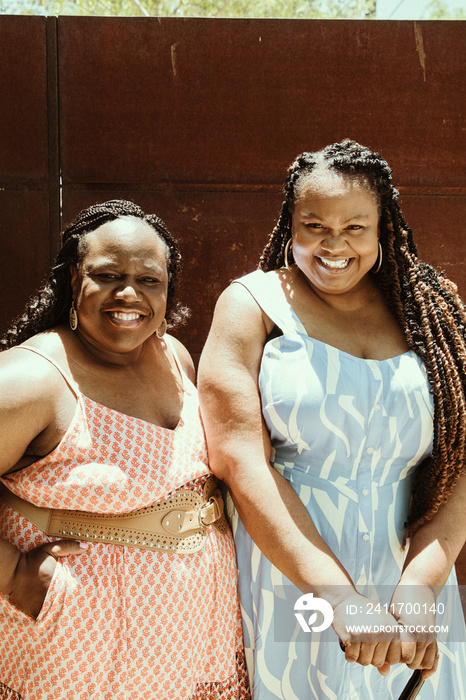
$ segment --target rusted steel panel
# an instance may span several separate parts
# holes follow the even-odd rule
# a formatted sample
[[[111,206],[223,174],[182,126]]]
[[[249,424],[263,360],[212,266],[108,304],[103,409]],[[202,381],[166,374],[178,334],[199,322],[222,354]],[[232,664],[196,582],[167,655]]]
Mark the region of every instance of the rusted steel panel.
[[[29,297],[35,293],[48,269],[50,261],[49,238],[49,199],[47,191],[2,190],[0,194],[0,222],[1,250],[0,273],[0,333],[4,332],[14,317],[21,313]]]
[[[246,20],[87,18],[60,18],[59,45],[61,86],[60,97],[62,120],[61,140],[65,206],[69,191],[82,183],[123,187],[124,182],[142,190],[177,192],[179,188],[192,189],[193,202],[212,189],[227,199],[233,191],[242,204],[259,191],[276,201],[289,163],[301,150],[312,150],[348,135],[381,152],[391,164],[405,201],[413,200],[415,216],[408,218],[417,235],[420,226],[425,249],[433,254],[429,261],[447,268],[465,294],[466,282],[462,266],[466,245],[456,236],[454,256],[447,258],[437,244],[438,231],[453,231],[466,196],[464,177],[466,161],[464,107],[466,22],[429,22]],[[212,212],[197,235],[210,237],[216,213]],[[224,240],[220,236],[215,259],[222,259]],[[220,274],[218,293],[228,280]],[[275,216],[275,208],[270,212],[269,221]],[[228,240],[228,226],[222,234]]]
[[[46,182],[48,175],[47,107],[46,34],[46,18],[37,17],[3,16],[0,20],[0,98],[0,184],[10,186],[15,182]]]
[[[443,195],[402,193],[400,201],[405,219],[412,230],[420,258],[434,266],[455,282],[463,299],[466,300],[466,242],[463,233],[466,216],[466,195]]]
[[[58,239],[58,169],[56,129],[54,129],[58,116],[55,109],[49,110],[54,85],[51,80],[50,59],[56,70],[56,54],[51,56],[46,47],[52,43],[57,20],[40,17],[2,16],[0,20],[0,235],[1,248],[0,269],[0,333],[4,332],[9,323],[23,308],[29,296],[35,291],[47,270]],[[52,211],[54,220],[51,228]],[[52,164],[54,173],[51,178]]]
[[[149,182],[280,183],[284,167],[301,150],[311,150],[348,136],[382,152],[396,169],[400,184],[449,187],[463,185],[465,157],[464,88],[466,81],[465,22],[426,22],[360,21],[79,18],[60,18],[60,72],[62,79],[61,106],[63,118],[62,151],[65,182]]]

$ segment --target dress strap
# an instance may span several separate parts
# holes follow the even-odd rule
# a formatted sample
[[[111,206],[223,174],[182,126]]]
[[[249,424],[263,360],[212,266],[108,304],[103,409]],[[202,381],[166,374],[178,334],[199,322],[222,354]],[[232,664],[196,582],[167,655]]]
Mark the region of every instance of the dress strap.
[[[172,339],[169,335],[165,335],[164,339],[171,352],[178,370],[182,379],[183,389],[186,393],[187,387],[187,383],[190,381],[183,367],[175,348],[175,344],[174,344]]]
[[[273,272],[266,273],[261,270],[257,270],[232,282],[238,283],[244,286],[250,293],[260,307],[273,322],[277,326],[284,332],[292,332],[307,333],[299,319],[289,304],[283,291],[278,275]]]
[[[32,352],[46,360],[54,366],[61,375],[77,399],[82,395],[76,383],[68,374],[64,372],[61,368],[51,357],[44,353],[30,346],[26,345],[19,345],[12,348],[14,350],[27,350]]]

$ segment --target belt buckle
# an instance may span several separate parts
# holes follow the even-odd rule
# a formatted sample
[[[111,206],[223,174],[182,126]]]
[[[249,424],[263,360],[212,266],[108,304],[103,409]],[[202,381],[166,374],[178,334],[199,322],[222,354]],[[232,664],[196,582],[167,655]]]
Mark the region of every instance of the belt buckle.
[[[223,500],[221,496],[221,493],[218,489],[209,499],[207,503],[201,504],[198,510],[198,519],[200,527],[205,527],[215,522],[220,519],[223,513]],[[213,517],[207,523],[202,519],[207,517],[208,512],[203,514],[200,512],[204,509],[208,509],[211,505],[213,512]]]

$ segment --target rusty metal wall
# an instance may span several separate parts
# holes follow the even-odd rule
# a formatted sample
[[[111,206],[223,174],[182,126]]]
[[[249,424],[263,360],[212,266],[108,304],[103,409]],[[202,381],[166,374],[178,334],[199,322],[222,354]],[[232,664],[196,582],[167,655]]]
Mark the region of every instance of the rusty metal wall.
[[[185,261],[184,296],[192,308],[192,322],[178,333],[197,357],[203,345],[216,297],[232,278],[254,268],[281,205],[281,188],[288,165],[300,151],[315,149],[349,136],[382,153],[392,165],[406,218],[415,232],[421,255],[446,270],[466,294],[462,229],[466,214],[464,88],[466,83],[465,22],[328,21],[83,18],[59,18],[60,107],[64,221],[68,221],[85,205],[114,195],[133,198],[145,208],[160,214],[180,240]]]
[[[0,94],[8,97],[0,102],[0,207],[2,250],[2,323],[21,306],[34,287],[59,238],[57,221],[58,159],[63,183],[63,224],[69,223],[81,208],[112,197],[128,198],[162,217],[179,240],[185,262],[181,299],[192,308],[191,322],[177,333],[197,359],[202,348],[217,296],[230,280],[255,268],[261,250],[273,226],[282,201],[281,189],[288,165],[302,150],[313,150],[348,136],[382,153],[392,166],[405,217],[414,231],[421,257],[446,271],[466,297],[464,223],[466,219],[465,148],[466,22],[243,20],[59,17],[57,29],[42,18],[0,17]],[[461,564],[461,578],[466,584],[466,555]],[[58,152],[55,145],[58,123],[60,134]]]
[[[21,312],[28,297],[34,293],[49,267],[50,261],[57,248],[59,220],[58,161],[56,80],[56,18],[5,16],[0,18],[0,264],[0,328],[3,332],[14,315]]]

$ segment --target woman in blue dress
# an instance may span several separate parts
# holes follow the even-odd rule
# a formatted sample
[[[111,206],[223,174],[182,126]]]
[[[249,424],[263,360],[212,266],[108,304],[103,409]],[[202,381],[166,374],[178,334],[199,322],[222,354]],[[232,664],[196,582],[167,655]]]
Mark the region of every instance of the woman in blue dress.
[[[220,297],[200,366],[199,383],[202,413],[208,440],[211,468],[229,487],[238,563],[244,632],[254,700],[305,700],[309,699],[350,700],[398,698],[414,669],[421,669],[424,682],[418,700],[464,700],[466,696],[466,633],[453,565],[466,536],[466,372],[465,313],[454,284],[418,259],[412,234],[402,216],[388,164],[377,154],[349,139],[314,153],[302,153],[289,169],[281,215],[262,256],[259,270],[233,283]],[[344,655],[339,648],[338,637],[346,647]]]

